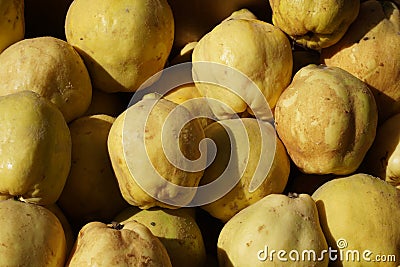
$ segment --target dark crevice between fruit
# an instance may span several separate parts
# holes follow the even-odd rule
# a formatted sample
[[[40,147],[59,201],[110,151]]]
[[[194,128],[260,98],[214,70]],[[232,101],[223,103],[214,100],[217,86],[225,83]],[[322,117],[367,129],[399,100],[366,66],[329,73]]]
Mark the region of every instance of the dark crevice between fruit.
[[[111,222],[111,228],[116,230],[120,230],[123,229],[124,225],[117,222]]]

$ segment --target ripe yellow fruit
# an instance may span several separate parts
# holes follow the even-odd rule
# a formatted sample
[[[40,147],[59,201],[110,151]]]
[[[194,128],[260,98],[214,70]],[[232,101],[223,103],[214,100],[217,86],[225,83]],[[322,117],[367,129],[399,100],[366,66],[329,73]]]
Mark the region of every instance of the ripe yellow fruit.
[[[125,0],[121,1],[105,0],[74,0],[70,6],[66,16],[65,29],[67,41],[76,48],[84,59],[95,87],[106,92],[129,91],[136,91],[140,85],[163,68],[171,50],[174,36],[174,22],[172,12],[167,0]]]
[[[321,228],[316,205],[312,198],[306,194],[288,196],[280,194],[271,194],[241,211],[225,224],[220,233],[218,240],[218,259],[221,267],[246,266],[307,266],[324,267],[328,266],[328,258],[327,253],[323,254],[328,248],[327,242]]]
[[[19,197],[28,202],[43,205],[55,203],[59,197],[64,186],[70,169],[71,159],[71,138],[69,129],[61,113],[54,104],[32,91],[24,91],[0,97],[0,198],[6,198]]]
[[[0,201],[0,223],[2,227],[0,235],[0,266],[21,266],[26,267],[31,266],[54,267],[63,267],[66,259],[66,240],[63,228],[57,217],[49,210],[39,205],[31,204],[9,199]]]
[[[89,222],[94,220],[103,221],[111,221],[114,216],[124,208],[127,204],[122,197],[111,164],[108,153],[107,144],[107,140],[110,129],[115,119],[111,116],[98,114],[100,115],[85,116],[77,119],[69,124],[72,143],[72,161],[70,171],[66,183],[58,201],[60,206],[74,225],[80,227]]]
[[[182,105],[189,110],[192,114],[200,123],[203,129],[208,125],[213,122],[213,115],[206,98],[204,99],[193,82],[189,84],[185,84],[173,89],[166,94],[164,98],[177,104]]]
[[[164,99],[158,99],[153,96],[146,95],[143,99],[131,106],[127,110],[117,117],[111,128],[108,138],[108,149],[113,168],[118,181],[121,192],[125,200],[132,205],[145,209],[155,206],[174,208],[188,204],[193,198],[205,167],[205,156],[194,164],[191,162],[197,160],[202,156],[199,150],[199,143],[204,137],[204,132],[198,120],[187,121],[193,117],[186,108]],[[186,187],[187,190],[172,186],[173,184]]]
[[[270,115],[262,113],[266,105],[260,98],[264,97],[270,108],[274,107],[278,98],[283,90],[290,82],[292,71],[292,54],[290,42],[283,32],[278,28],[268,23],[255,19],[244,19],[234,18],[222,22],[210,32],[203,36],[195,47],[192,55],[194,79],[200,92],[204,97],[218,100],[210,102],[210,106],[215,115],[221,119],[232,118],[232,113],[241,113],[248,110],[250,114],[256,113],[261,117]],[[203,61],[224,65],[226,69],[221,70],[212,64],[203,68],[203,64],[195,64]],[[218,85],[225,85],[228,80],[238,88],[225,88]],[[214,84],[203,82],[210,76],[215,78]],[[238,71],[249,78],[245,81],[239,79]],[[217,101],[227,105],[231,110],[227,109]],[[236,89],[243,97],[237,96]]]
[[[51,37],[36,37],[38,38],[26,39],[18,42],[9,47],[0,54],[0,95],[5,95],[25,90],[30,90],[35,92],[47,99],[56,105],[64,115],[66,121],[69,122],[78,117],[82,116],[88,108],[91,101],[92,91],[91,79],[82,59],[72,46],[63,40]]]
[[[356,18],[359,12],[360,0],[332,0],[316,1],[302,0],[298,1],[286,0],[269,0],[273,13],[272,20],[274,25],[280,28],[299,44],[316,50],[333,45],[340,40],[345,33],[349,26]]]
[[[73,249],[65,266],[68,267],[86,267],[96,266],[100,267],[119,266],[137,266],[160,267],[172,267],[169,257],[165,248],[157,237],[155,237],[147,227],[135,221],[131,221],[123,225],[109,225],[99,222],[91,222],[87,224],[80,230]]]
[[[218,121],[211,124],[205,129],[205,137],[209,138],[215,142],[217,147],[217,154],[212,164],[206,168],[203,176],[200,182],[201,185],[207,184],[218,179],[224,179],[239,180],[237,184],[228,192],[220,198],[201,207],[214,217],[226,222],[241,210],[260,200],[267,195],[274,193],[283,193],[288,180],[290,169],[290,164],[288,156],[282,143],[276,135],[275,131],[265,123],[252,118],[244,118]],[[252,180],[263,179],[256,190],[250,192]]]
[[[338,252],[332,255],[338,258],[332,261],[330,266],[352,267],[355,266],[385,266],[395,267],[400,265],[400,230],[399,226],[400,210],[400,191],[386,182],[378,178],[362,173],[357,173],[355,175],[334,179],[324,184],[313,193],[312,198],[316,201],[321,225],[329,246]],[[376,258],[380,256],[381,254],[382,258]],[[339,255],[343,255],[340,259]],[[385,256],[386,261],[383,260]]]
[[[164,208],[153,208],[145,210],[141,210],[136,207],[128,207],[119,214],[114,220],[120,224],[124,224],[130,221],[136,221],[147,227],[163,244],[167,251],[173,266],[186,266],[201,267],[205,266],[206,256],[206,252],[201,231],[194,217],[195,210],[192,208],[168,209]]]
[[[292,160],[302,172],[312,174],[331,174],[346,175],[352,173],[358,168],[371,145],[375,137],[378,117],[376,104],[372,93],[366,84],[346,71],[336,67],[308,65],[297,72],[288,88],[284,91],[279,99],[275,109],[276,129]]]
[[[193,99],[200,98],[202,97],[195,85],[192,83],[190,84],[185,84],[173,89],[166,94],[165,93],[164,98],[177,104],[181,104],[188,100]]]
[[[390,116],[400,112],[400,33],[400,7],[391,1],[382,1],[370,0],[362,3],[360,9],[359,15],[343,37],[338,43],[321,51],[321,56],[322,60],[326,65],[339,67],[349,72],[369,85],[374,95],[378,107],[379,117],[379,124],[383,123]]]
[[[10,45],[23,39],[25,31],[24,10],[24,0],[1,0],[0,3],[0,53]]]

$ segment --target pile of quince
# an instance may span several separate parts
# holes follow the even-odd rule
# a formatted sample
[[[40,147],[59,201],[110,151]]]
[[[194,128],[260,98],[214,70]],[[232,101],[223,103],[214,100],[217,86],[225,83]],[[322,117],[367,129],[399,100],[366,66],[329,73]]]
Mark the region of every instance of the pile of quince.
[[[293,1],[285,0],[180,1],[176,0],[39,0],[0,0],[0,266],[292,266],[400,266],[400,6],[398,1],[356,0]]]

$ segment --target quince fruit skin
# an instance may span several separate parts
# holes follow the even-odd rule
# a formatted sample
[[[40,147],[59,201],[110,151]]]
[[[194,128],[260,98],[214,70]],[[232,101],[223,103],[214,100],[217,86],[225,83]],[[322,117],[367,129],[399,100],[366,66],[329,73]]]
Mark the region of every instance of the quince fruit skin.
[[[116,118],[103,114],[80,117],[69,124],[72,143],[72,161],[70,171],[66,183],[58,200],[58,204],[67,215],[73,225],[79,228],[88,222],[96,220],[103,221],[110,221],[119,212],[128,205],[122,197],[111,163],[108,152],[107,144],[108,134]]]
[[[0,27],[1,31],[0,38],[0,53],[12,44],[17,42],[23,39],[25,34],[25,28],[24,5],[24,0],[7,0],[3,1],[0,1],[0,14],[2,14],[0,17]]]
[[[286,0],[269,0],[272,10],[272,20],[273,24],[289,35],[295,42],[310,49],[319,50],[323,48],[328,47],[338,42],[346,32],[348,28],[358,15],[360,4],[360,0],[328,0],[316,1],[302,0],[298,1]]]
[[[270,194],[257,202],[242,210],[234,216],[225,224],[220,233],[217,244],[219,265],[223,267],[230,266],[311,266],[325,267],[328,266],[328,257],[326,252],[325,257],[321,258],[323,251],[327,251],[328,247],[327,242],[321,228],[316,205],[312,198],[308,194],[303,194],[288,196],[281,194]],[[307,256],[303,259],[301,255],[304,250],[315,252],[316,259],[307,260]],[[284,262],[279,259],[277,253],[271,256],[272,250],[283,250],[287,253],[283,256],[288,260]],[[299,260],[293,260],[293,254],[289,255],[293,249],[299,253]]]
[[[312,195],[317,207],[321,225],[329,246],[334,249],[338,248],[338,240],[344,239],[346,246],[342,250],[343,255],[348,255],[347,251],[359,251],[360,261],[346,260],[346,256],[341,260],[332,261],[330,266],[341,266],[345,267],[362,266],[386,266],[395,267],[400,264],[400,252],[399,250],[400,238],[399,220],[400,216],[400,191],[393,186],[379,178],[363,173],[357,173],[353,175],[337,178],[327,182],[317,189]],[[396,261],[375,261],[376,255],[394,255]],[[362,253],[367,250],[372,251],[372,255],[365,255],[371,259],[364,259]]]
[[[195,119],[199,121],[203,129],[207,127],[211,123],[215,120],[212,112],[208,104],[207,99],[202,96],[198,90],[194,83],[187,84],[181,85],[173,89],[163,96],[164,98],[177,104],[183,106],[189,110],[192,114]]]
[[[170,208],[177,208],[190,203],[194,196],[198,185],[203,174],[206,163],[206,159],[199,150],[199,143],[204,137],[204,132],[198,120],[191,120],[192,116],[187,109],[168,100],[155,97],[155,95],[146,95],[143,99],[134,104],[117,117],[110,130],[108,138],[108,149],[112,165],[123,197],[130,204],[145,209],[156,206]],[[171,161],[180,162],[182,155],[191,162],[183,161],[183,166],[175,166]],[[190,188],[184,192],[179,188],[169,186],[169,183]],[[201,157],[193,172],[191,161],[197,160]],[[144,146],[144,150],[137,148]],[[174,110],[173,116],[169,114]],[[167,158],[165,150],[169,153]],[[145,185],[147,190],[142,190]],[[140,185],[137,181],[141,181]]]
[[[375,138],[378,118],[377,108],[373,94],[367,85],[351,74],[339,68],[311,64],[299,70],[295,75],[291,83],[281,95],[275,109],[275,123],[277,132],[294,164],[303,172],[309,174],[326,174],[347,175],[353,172],[359,167]]]
[[[174,36],[174,20],[171,8],[166,0],[125,0],[121,1],[105,0],[74,0],[68,10],[65,22],[65,31],[67,41],[76,48],[84,60],[91,76],[94,87],[106,92],[134,92],[149,78],[163,69],[172,48]]]
[[[399,6],[390,1],[381,1],[369,0],[361,3],[359,15],[340,41],[334,45],[321,51],[321,62],[329,66],[334,66],[345,70],[352,74],[367,84],[372,91],[376,100],[379,116],[379,125],[391,116],[400,112],[400,34],[400,11]]]
[[[63,40],[47,36],[29,39],[25,39],[12,45],[0,54],[0,95],[5,95],[27,90],[34,91],[56,105],[63,114],[66,121],[69,122],[83,115],[89,107],[92,96],[92,88],[90,76],[82,59],[72,46]]]
[[[148,227],[152,234],[159,238],[165,247],[167,251],[173,266],[187,266],[200,267],[205,266],[206,258],[206,252],[201,231],[195,219],[195,208],[189,208],[170,209],[164,208],[153,208],[142,210],[132,206],[127,208],[117,215],[114,221],[123,224],[130,221],[136,221]]]
[[[236,18],[234,14],[231,19],[223,21],[199,40],[193,51],[192,58],[194,79],[196,86],[203,97],[217,100],[209,103],[214,115],[219,119],[228,119],[247,110],[251,114],[256,114],[260,119],[267,120],[271,118],[271,114],[265,112],[266,107],[268,111],[275,106],[277,100],[284,89],[290,83],[293,62],[290,42],[284,33],[279,28],[258,19]],[[233,88],[225,88],[226,82],[235,86],[243,98],[236,93]],[[248,80],[241,79],[237,72],[242,73]],[[214,78],[213,84],[208,83],[209,77]],[[221,64],[227,68],[222,69],[215,67]],[[202,62],[211,62],[205,66]]]
[[[0,198],[7,198],[18,197],[28,202],[43,205],[55,203],[58,199],[64,187],[71,165],[71,138],[69,129],[63,115],[56,106],[33,91],[23,91],[0,97]]]
[[[108,225],[97,221],[93,221],[83,226],[79,233],[73,249],[66,264],[66,267],[75,267],[96,266],[100,267],[117,266],[137,266],[160,267],[172,267],[169,256],[165,248],[159,239],[153,235],[149,229],[144,225],[134,221],[128,222],[124,224],[112,224]]]
[[[218,121],[211,124],[205,129],[205,137],[214,141],[217,147],[217,154],[212,164],[205,169],[200,185],[205,185],[217,179],[239,179],[238,183],[228,192],[220,198],[200,207],[214,217],[224,222],[226,222],[241,210],[260,200],[267,195],[274,193],[283,193],[289,177],[290,169],[290,165],[289,158],[282,143],[276,135],[275,130],[266,123],[257,120],[253,118],[243,118]],[[254,191],[250,191],[250,185],[253,179],[263,179],[260,185]],[[271,160],[271,167],[266,170],[267,162]],[[231,164],[235,167],[226,167]]]
[[[56,216],[50,211],[44,207],[34,204],[26,203],[12,199],[0,201],[0,223],[2,227],[0,234],[0,266],[15,266],[28,267],[32,266],[55,267],[63,267],[66,259],[67,246],[66,239],[62,225]]]

